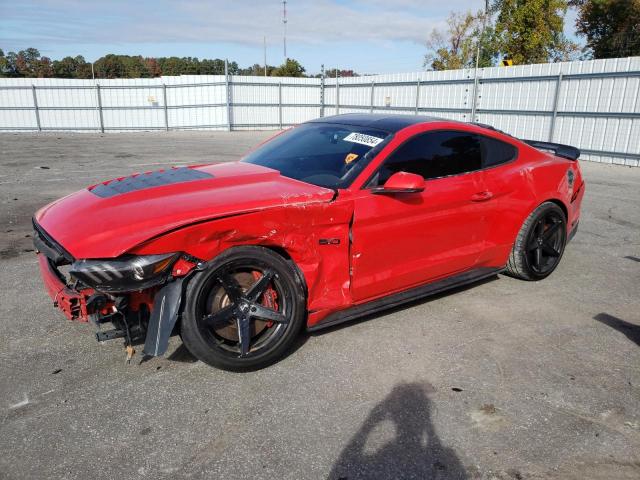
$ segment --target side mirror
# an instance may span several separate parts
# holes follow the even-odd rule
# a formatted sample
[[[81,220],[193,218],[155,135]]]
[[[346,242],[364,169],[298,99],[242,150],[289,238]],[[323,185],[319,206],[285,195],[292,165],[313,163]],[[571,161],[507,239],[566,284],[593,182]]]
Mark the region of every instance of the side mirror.
[[[379,194],[417,193],[425,190],[425,183],[424,179],[421,175],[404,172],[397,172],[388,179],[382,187],[376,187],[371,190],[372,193]]]

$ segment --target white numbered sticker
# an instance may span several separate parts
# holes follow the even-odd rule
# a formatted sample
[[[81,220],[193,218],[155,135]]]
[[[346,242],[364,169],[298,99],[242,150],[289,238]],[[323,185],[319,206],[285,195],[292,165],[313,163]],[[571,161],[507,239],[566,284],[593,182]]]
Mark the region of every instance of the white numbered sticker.
[[[383,141],[384,139],[373,136],[355,132],[351,133],[342,140],[346,141],[356,143],[368,146],[373,147],[377,145]]]

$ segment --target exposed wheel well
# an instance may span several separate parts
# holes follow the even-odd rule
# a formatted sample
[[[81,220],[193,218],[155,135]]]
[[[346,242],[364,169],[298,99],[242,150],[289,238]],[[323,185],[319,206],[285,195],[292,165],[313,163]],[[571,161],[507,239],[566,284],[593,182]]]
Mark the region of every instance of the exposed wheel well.
[[[561,201],[557,199],[548,199],[550,200],[546,200],[546,202],[550,202],[555,204],[559,206],[563,212],[565,216],[566,221],[568,222],[568,210],[564,203]]]
[[[293,259],[289,253],[283,248],[278,246],[264,245],[245,245],[248,246],[254,246],[267,249],[277,254],[290,263],[294,270],[302,287],[305,300],[308,298],[308,289],[305,278],[296,262]],[[180,328],[181,316],[184,306],[184,302],[181,302],[180,309],[180,313],[174,329],[174,333],[178,333]],[[191,281],[191,275],[185,280],[185,290],[188,282]],[[237,245],[239,246],[231,247],[230,249],[236,248],[244,245]],[[184,289],[183,291],[183,300],[184,298]]]
[[[295,271],[298,277],[300,283],[303,288],[305,299],[309,298],[308,297],[308,289],[305,278],[302,272],[297,264],[293,259],[287,250],[282,247],[276,246],[267,245],[263,245],[263,247],[268,249],[281,256],[291,264]]]

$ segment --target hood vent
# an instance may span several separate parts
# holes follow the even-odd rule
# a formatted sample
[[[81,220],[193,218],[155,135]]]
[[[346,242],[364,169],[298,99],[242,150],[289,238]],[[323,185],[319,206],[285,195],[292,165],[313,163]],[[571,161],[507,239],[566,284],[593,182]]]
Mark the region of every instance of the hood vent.
[[[145,189],[167,185],[204,179],[209,178],[214,178],[212,174],[186,167],[177,167],[172,169],[143,173],[112,180],[89,188],[92,193],[102,198],[108,198],[122,194]]]

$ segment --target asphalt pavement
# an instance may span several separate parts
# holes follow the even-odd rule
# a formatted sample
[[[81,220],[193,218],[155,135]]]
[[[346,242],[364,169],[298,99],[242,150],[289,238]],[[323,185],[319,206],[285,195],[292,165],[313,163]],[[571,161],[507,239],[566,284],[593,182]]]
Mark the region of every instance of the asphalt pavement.
[[[296,349],[280,363],[256,372],[242,374],[219,371],[195,361],[174,337],[167,357],[127,366],[121,340],[97,344],[91,325],[70,322],[54,309],[42,286],[31,241],[30,217],[37,208],[70,192],[105,179],[167,166],[233,160],[272,132],[165,132],[120,134],[0,134],[0,479],[220,478],[341,479],[377,478],[454,479],[640,479],[640,169],[582,162],[587,187],[579,233],[568,246],[558,270],[543,282],[524,282],[503,276],[300,339]]]

